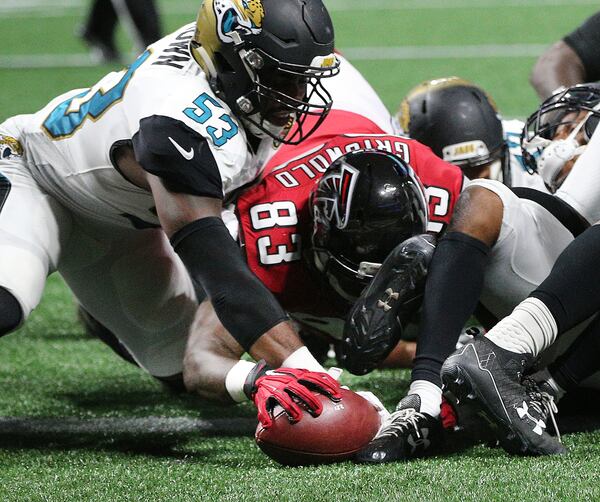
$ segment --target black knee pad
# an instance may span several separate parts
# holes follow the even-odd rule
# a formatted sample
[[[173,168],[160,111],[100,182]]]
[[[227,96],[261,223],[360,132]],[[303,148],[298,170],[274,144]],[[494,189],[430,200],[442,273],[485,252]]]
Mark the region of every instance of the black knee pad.
[[[11,332],[18,328],[23,319],[23,312],[20,304],[13,294],[4,288],[0,287],[0,337]]]

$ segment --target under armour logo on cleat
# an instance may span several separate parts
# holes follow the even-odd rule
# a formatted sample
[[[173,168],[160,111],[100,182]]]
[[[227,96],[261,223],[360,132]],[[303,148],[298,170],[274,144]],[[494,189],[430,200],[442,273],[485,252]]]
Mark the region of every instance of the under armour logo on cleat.
[[[482,369],[486,369],[494,360],[496,356],[496,355],[493,351],[489,353],[480,357],[480,362],[479,364]]]
[[[411,455],[416,451],[417,447],[422,447],[424,450],[430,446],[431,442],[427,439],[429,434],[429,429],[424,427],[421,431],[421,435],[415,438],[411,433],[406,441],[412,446]]]
[[[516,407],[516,410],[519,417],[521,419],[527,418],[532,421],[535,425],[533,429],[534,433],[541,436],[543,432],[547,425],[543,421],[532,416],[529,412],[529,408],[526,402],[524,400],[522,407]]]
[[[377,305],[378,308],[383,308],[384,311],[387,312],[392,308],[389,303],[389,302],[393,300],[397,300],[399,298],[399,294],[398,292],[394,292],[391,288],[387,288],[384,293],[388,296],[386,297],[384,301],[380,300],[378,300]]]

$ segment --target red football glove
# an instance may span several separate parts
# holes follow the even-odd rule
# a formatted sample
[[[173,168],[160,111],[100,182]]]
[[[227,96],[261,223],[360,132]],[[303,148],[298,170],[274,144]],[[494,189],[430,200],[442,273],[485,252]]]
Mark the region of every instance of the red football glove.
[[[319,416],[323,408],[320,400],[311,391],[316,391],[326,396],[333,401],[341,400],[340,384],[328,374],[323,372],[314,372],[302,369],[288,368],[280,368],[276,370],[270,370],[256,380],[252,390],[251,397],[258,410],[258,419],[264,428],[269,428],[273,422],[272,411],[276,405],[281,406],[293,423],[301,419],[302,413],[301,403],[312,416]]]

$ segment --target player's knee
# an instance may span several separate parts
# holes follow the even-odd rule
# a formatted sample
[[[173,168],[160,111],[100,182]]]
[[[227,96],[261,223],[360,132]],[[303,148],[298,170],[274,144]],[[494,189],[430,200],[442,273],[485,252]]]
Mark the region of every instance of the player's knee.
[[[480,186],[475,185],[467,188],[461,195],[456,205],[449,228],[450,231],[463,233],[481,241],[490,246],[495,243],[499,235],[502,224],[504,209],[502,201],[498,195],[492,191]]]
[[[14,295],[4,288],[0,287],[0,337],[11,332],[18,328],[23,320],[23,311],[19,302]]]

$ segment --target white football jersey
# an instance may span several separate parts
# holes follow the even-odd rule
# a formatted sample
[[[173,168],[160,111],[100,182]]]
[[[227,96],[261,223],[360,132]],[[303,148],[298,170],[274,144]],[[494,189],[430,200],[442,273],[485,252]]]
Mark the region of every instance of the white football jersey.
[[[271,153],[273,140],[264,140],[256,156],[249,150],[243,128],[226,104],[213,93],[203,71],[191,56],[188,45],[195,31],[195,24],[189,24],[152,45],[128,68],[107,75],[91,88],[74,90],[59,96],[25,122],[21,137],[32,174],[38,183],[69,208],[114,224],[129,226],[136,221],[140,225],[159,225],[151,194],[128,181],[116,168],[110,152],[115,146],[128,142],[133,144],[136,158],[145,169],[158,175],[179,182],[178,176],[182,176],[193,194],[223,197],[256,177],[260,166]],[[144,162],[161,166],[160,173],[147,168]],[[172,177],[169,169],[178,170]]]

